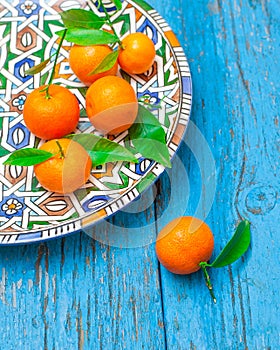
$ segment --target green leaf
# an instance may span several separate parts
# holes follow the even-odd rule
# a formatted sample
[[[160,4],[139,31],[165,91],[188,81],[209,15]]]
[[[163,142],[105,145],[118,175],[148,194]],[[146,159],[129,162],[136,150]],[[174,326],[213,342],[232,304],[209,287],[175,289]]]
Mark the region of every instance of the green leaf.
[[[170,158],[168,148],[166,144],[166,137],[165,132],[160,123],[154,115],[147,109],[140,104],[139,103],[139,107],[138,114],[136,120],[129,130],[129,135],[131,140],[137,151],[141,153],[145,157],[154,160],[160,163],[166,167],[171,167]]]
[[[115,5],[118,11],[122,9],[122,2],[119,0],[112,0],[112,1]]]
[[[25,166],[29,166],[41,163],[49,159],[55,155],[51,153],[46,151],[34,148],[24,148],[26,149],[21,149],[13,152],[4,163],[6,165],[14,165]]]
[[[240,223],[237,228],[233,236],[218,256],[214,261],[214,262],[207,266],[217,268],[222,267],[231,264],[241,257],[247,250],[249,246],[251,234],[250,233],[250,223],[246,220]]]
[[[141,139],[135,139],[134,138],[133,143],[136,149],[145,157],[149,159],[152,159],[165,166],[170,168],[171,164],[169,158],[169,153],[167,148],[165,144],[154,140],[146,138],[145,140]]]
[[[69,28],[67,31],[65,38],[68,42],[71,42],[80,45],[84,46],[91,45],[101,45],[112,44],[117,43],[119,39],[116,35],[101,30],[85,28]],[[59,31],[55,33],[60,37],[62,37],[64,31]]]
[[[119,52],[120,51],[116,50],[108,54],[94,70],[90,73],[88,74],[91,75],[105,72],[112,68],[115,64],[118,58]]]
[[[102,26],[106,21],[106,19],[98,16],[91,11],[89,11],[82,9],[71,9],[60,13],[63,22],[65,27],[68,28],[73,28],[77,27],[84,28],[89,28],[100,29]]]
[[[24,72],[26,76],[27,75],[34,75],[42,71],[47,65],[50,61],[51,58],[47,58],[49,59],[45,60],[39,64],[34,66],[33,67],[29,69]]]
[[[137,158],[129,151],[124,147],[114,142],[102,137],[92,134],[74,134],[66,136],[72,139],[82,145],[86,150],[89,154],[92,160],[94,166],[102,165],[108,162],[123,161],[134,162],[138,162]]]
[[[63,137],[71,139],[77,142],[82,146],[88,151],[91,151],[98,142],[99,141],[103,138],[94,134],[86,133],[81,133],[79,134],[70,134]]]

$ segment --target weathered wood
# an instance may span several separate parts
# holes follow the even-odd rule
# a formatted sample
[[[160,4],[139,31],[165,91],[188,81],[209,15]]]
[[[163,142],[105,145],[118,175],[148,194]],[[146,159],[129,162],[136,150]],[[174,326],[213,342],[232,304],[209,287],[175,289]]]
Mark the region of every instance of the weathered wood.
[[[194,95],[192,121],[171,171],[163,174],[157,184],[144,194],[142,199],[104,223],[99,223],[88,231],[96,240],[81,232],[63,239],[40,244],[17,247],[0,247],[0,314],[2,315],[0,349],[106,349],[200,349],[278,349],[280,343],[278,282],[279,270],[279,240],[277,235],[279,216],[279,77],[279,26],[280,10],[277,0],[175,1],[154,0],[152,4],[170,24],[180,40],[189,60],[192,73]],[[215,235],[215,257],[232,234],[240,218],[248,218],[252,223],[252,244],[245,257],[229,267],[210,271],[218,304],[213,304],[200,272],[189,276],[176,276],[159,267],[153,245],[158,230],[171,219],[182,214],[201,216],[210,225]],[[104,243],[110,239],[110,246]]]
[[[238,220],[245,217],[252,222],[252,244],[245,258],[229,267],[210,271],[218,301],[217,305],[213,305],[200,273],[184,277],[172,275],[162,268],[161,274],[167,349],[267,349],[279,347],[280,339],[278,319],[279,300],[278,296],[279,248],[277,234],[279,218],[279,107],[276,102],[279,91],[279,5],[277,1],[202,1],[190,2],[176,1],[162,6],[159,0],[154,5],[171,24],[183,44],[191,66],[194,94],[192,119],[206,139],[215,159],[217,180],[216,194],[210,214],[205,218],[215,233],[215,247],[214,256],[218,254],[233,232]],[[200,195],[209,197],[209,188],[200,185],[210,174],[203,172],[208,166],[206,159],[201,158],[197,166],[193,156],[181,149],[180,156],[187,165],[190,182],[190,200],[185,214],[193,214]],[[195,130],[189,130],[187,136],[189,140],[196,136]],[[194,148],[200,152],[205,152],[194,140]],[[161,188],[166,188],[167,182],[162,180]],[[197,179],[201,174],[202,180]]]
[[[16,345],[21,349],[130,349],[131,347],[149,349],[155,347],[164,349],[165,345],[161,303],[160,286],[158,276],[157,263],[152,246],[129,249],[114,248],[100,243],[83,234],[76,234],[67,238],[42,244],[11,248],[2,248],[0,254],[1,258],[0,307],[3,322],[1,328],[1,348],[14,349]],[[101,230],[102,234],[106,234],[102,224],[95,227],[95,231]]]

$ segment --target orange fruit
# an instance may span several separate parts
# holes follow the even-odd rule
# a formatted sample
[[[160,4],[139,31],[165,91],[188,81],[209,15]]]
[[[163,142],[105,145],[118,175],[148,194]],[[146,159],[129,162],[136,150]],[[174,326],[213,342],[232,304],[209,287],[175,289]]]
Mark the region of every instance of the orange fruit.
[[[86,94],[86,112],[91,122],[95,128],[105,134],[116,134],[127,130],[133,123],[137,117],[138,109],[138,103],[136,93],[130,84],[125,80],[119,77],[113,76],[108,76],[100,79],[93,83],[89,88]]]
[[[72,70],[75,74],[85,85],[89,86],[95,81],[100,78],[104,76],[111,75],[116,75],[118,67],[117,61],[114,66],[110,69],[102,73],[95,74],[93,75],[89,75],[103,60],[106,56],[112,52],[112,50],[108,45],[103,45],[81,46],[74,44],[70,50],[69,59],[69,63]]]
[[[69,139],[64,138],[51,140],[43,144],[39,149],[54,153],[53,157],[41,163],[34,166],[34,172],[37,179],[42,186],[49,191],[60,193],[71,193],[86,183],[91,173],[92,163],[91,159],[85,149],[78,143]]]
[[[46,92],[41,90],[46,86],[44,86],[37,88],[28,95],[24,105],[23,114],[24,121],[28,129],[35,135],[40,138],[47,140],[56,138],[60,138],[73,131],[77,127],[80,112],[78,100],[67,88],[57,85],[50,85],[49,90],[50,99],[46,97]]]
[[[130,74],[140,74],[144,73],[152,67],[156,54],[155,47],[153,42],[147,35],[143,33],[138,32],[127,35],[122,41],[122,47],[119,54],[118,61],[121,68],[126,72]]]
[[[214,247],[214,240],[213,235],[208,225],[199,219],[189,216],[185,216],[174,219],[161,230],[156,241],[156,254],[161,264],[170,271],[177,274],[189,274],[195,272],[200,269],[199,262],[207,262],[211,257]]]

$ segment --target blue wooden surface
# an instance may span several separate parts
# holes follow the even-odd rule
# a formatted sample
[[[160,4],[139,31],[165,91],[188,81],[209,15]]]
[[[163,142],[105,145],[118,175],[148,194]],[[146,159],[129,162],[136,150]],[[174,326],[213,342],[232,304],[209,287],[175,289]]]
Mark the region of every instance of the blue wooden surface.
[[[192,121],[172,168],[134,204],[108,221],[95,226],[87,233],[78,233],[63,239],[35,245],[0,248],[0,305],[1,323],[0,349],[171,349],[279,349],[280,342],[279,309],[279,198],[279,105],[280,9],[278,0],[214,1],[153,0],[153,5],[169,23],[177,35],[188,57],[192,74],[194,94]],[[229,267],[210,271],[218,303],[213,305],[200,273],[187,276],[175,276],[158,265],[153,244],[159,229],[171,219],[184,213],[204,218],[215,234],[215,256],[219,253],[241,218],[246,218],[252,222],[252,243],[245,257]]]

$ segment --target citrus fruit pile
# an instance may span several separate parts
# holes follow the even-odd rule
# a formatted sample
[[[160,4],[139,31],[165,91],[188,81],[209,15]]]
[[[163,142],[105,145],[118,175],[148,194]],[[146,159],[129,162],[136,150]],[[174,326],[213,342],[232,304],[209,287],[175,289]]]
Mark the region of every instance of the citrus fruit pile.
[[[74,44],[70,49],[69,58],[69,65],[80,81],[89,87],[86,96],[86,111],[89,119],[96,129],[104,134],[117,134],[129,128],[136,119],[138,108],[138,102],[136,94],[131,85],[124,79],[116,76],[118,72],[118,64],[126,72],[130,74],[142,74],[151,68],[156,54],[153,42],[145,33],[134,33],[126,35],[118,52],[118,59],[111,68],[95,74],[91,74],[113,50],[107,45],[98,45],[82,46]],[[26,125],[34,135],[45,140],[62,137],[75,130],[79,120],[79,104],[76,98],[66,87],[50,84],[46,86],[42,86],[33,91],[27,98],[24,106],[23,117]]]
[[[98,131],[105,135],[115,135],[129,129],[134,122],[138,113],[138,103],[137,96],[132,86],[125,80],[117,75],[120,68],[128,74],[143,74],[152,67],[156,54],[154,43],[145,33],[132,33],[127,35],[120,41],[117,50],[113,50],[108,44],[84,45],[72,44],[69,54],[69,64],[73,72],[82,83],[88,87],[86,94],[86,112],[89,120]],[[91,173],[91,159],[83,147],[76,142],[64,137],[75,130],[79,121],[80,113],[79,102],[73,93],[65,87],[52,83],[53,74],[49,83],[36,89],[27,96],[23,111],[23,117],[26,127],[35,135],[46,142],[38,149],[48,152],[53,155],[51,158],[34,165],[34,173],[39,182],[45,189],[59,193],[68,193],[74,191],[86,183]],[[108,63],[114,55],[114,61]],[[60,48],[64,37],[61,41]]]

